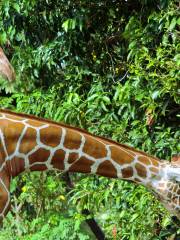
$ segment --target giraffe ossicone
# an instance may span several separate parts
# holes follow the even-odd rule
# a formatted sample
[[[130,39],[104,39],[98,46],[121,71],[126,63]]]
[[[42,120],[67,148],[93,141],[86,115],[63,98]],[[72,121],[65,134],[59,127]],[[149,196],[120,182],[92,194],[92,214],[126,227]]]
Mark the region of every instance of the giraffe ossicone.
[[[120,144],[105,138],[95,136],[81,129],[76,128],[44,119],[25,114],[20,114],[5,110],[0,110],[0,217],[3,218],[8,211],[10,204],[10,197],[9,188],[11,179],[24,171],[39,171],[57,169],[63,171],[86,173],[95,174],[113,178],[118,178],[131,181],[143,185],[153,192],[158,199],[162,202],[169,211],[180,219],[180,165],[167,162],[151,156],[143,152],[123,144]]]

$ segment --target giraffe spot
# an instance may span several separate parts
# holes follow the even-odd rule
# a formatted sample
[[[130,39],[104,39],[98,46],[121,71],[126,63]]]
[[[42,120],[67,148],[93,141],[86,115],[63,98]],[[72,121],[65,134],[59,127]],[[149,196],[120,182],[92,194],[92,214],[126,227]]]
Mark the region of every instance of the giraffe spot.
[[[129,178],[133,176],[133,171],[132,167],[126,167],[128,168],[124,168],[120,171],[122,172],[122,177],[125,178]]]
[[[86,139],[83,149],[83,152],[91,156],[96,159],[102,158],[106,157],[107,153],[106,147],[104,143],[100,140],[90,136],[84,134],[84,135]]]
[[[59,145],[60,143],[61,138],[62,134],[62,130],[61,127],[54,126],[50,126],[45,128],[44,128],[40,130],[40,139],[42,143],[46,145],[51,147],[55,147]]]
[[[0,165],[1,167],[5,159],[6,155],[6,154],[2,141],[1,137],[0,140]]]
[[[8,163],[6,163],[9,170],[12,176],[17,176],[17,175],[25,170],[25,164],[24,159],[16,156],[14,157],[9,161],[6,162]]]
[[[47,170],[47,166],[44,164],[37,164],[30,167],[31,172],[32,171],[42,171]]]
[[[28,119],[27,123],[33,127],[40,127],[45,125],[47,123],[42,122],[38,120],[34,120]]]
[[[2,130],[4,137],[5,144],[7,151],[8,155],[11,155],[15,150],[19,139],[21,135],[22,131],[24,128],[24,124],[10,121],[11,120],[2,120],[4,119],[0,120],[0,129]]]
[[[172,198],[172,194],[173,193],[169,192],[168,191],[167,198],[171,199]]]
[[[157,166],[155,167],[159,167],[159,161],[157,159],[151,158],[152,165]]]
[[[32,164],[38,162],[45,162],[47,161],[50,154],[50,151],[42,148],[40,148],[37,150],[29,156],[29,160],[30,164]]]
[[[151,165],[151,163],[147,156],[138,156],[138,160],[142,163],[146,165]]]
[[[37,136],[37,134],[36,130],[32,128],[28,128],[25,132],[24,136],[22,138],[21,143],[19,148],[19,152],[22,153],[26,154],[32,150],[34,149],[37,144],[36,140]]]
[[[178,198],[176,197],[174,197],[173,201],[175,205],[178,205],[179,203]]]
[[[180,188],[178,186],[179,189],[177,191],[177,195],[180,195]]]
[[[81,136],[78,132],[74,131],[76,130],[66,129],[66,133],[64,143],[64,147],[68,149],[79,149],[79,148],[81,144],[82,138],[81,140]]]
[[[110,146],[111,154],[111,156],[112,160],[113,160],[119,164],[121,165],[126,164],[131,164],[134,160],[134,155],[133,157],[129,151],[128,153],[128,149],[123,149],[123,147],[119,146]]]
[[[65,152],[63,150],[59,149],[60,150],[57,150],[54,154],[52,158],[51,163],[52,164],[54,168],[61,170],[64,170],[64,164]]]
[[[105,176],[108,177],[117,178],[117,173],[116,169],[112,164],[110,161],[107,160],[103,162],[99,165],[96,173],[99,175]]]
[[[150,171],[151,171],[156,174],[159,173],[159,169],[154,167],[150,167]]]
[[[171,184],[169,188],[170,191],[173,192],[174,184]]]
[[[147,176],[147,171],[145,167],[139,163],[137,163],[136,162],[135,167],[139,176],[143,178],[146,178]]]
[[[72,152],[74,153],[69,153],[68,162],[69,163],[71,164],[72,163],[78,159],[79,158],[79,154],[77,153]]]
[[[173,192],[176,192],[178,189],[178,187],[175,183],[173,190]]]
[[[94,163],[94,162],[90,160],[85,157],[80,157],[80,159],[76,162],[70,166],[69,171],[72,172],[77,172],[86,173],[90,173],[91,171],[91,167]]]

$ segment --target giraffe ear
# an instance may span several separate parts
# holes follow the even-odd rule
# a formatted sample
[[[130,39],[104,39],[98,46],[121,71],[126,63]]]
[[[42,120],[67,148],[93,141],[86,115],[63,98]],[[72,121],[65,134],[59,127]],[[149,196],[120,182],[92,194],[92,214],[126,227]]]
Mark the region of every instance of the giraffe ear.
[[[177,155],[173,155],[171,159],[171,161],[172,165],[175,165],[180,166],[180,156],[178,153]]]

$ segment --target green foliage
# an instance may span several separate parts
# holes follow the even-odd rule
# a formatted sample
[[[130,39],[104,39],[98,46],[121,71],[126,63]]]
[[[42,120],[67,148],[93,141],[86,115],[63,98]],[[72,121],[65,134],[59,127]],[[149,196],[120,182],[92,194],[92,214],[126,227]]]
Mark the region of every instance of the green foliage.
[[[7,49],[7,53],[16,70],[17,80],[14,85],[10,86],[2,80],[0,84],[0,107],[7,108],[56,120],[84,128],[97,135],[101,135],[117,141],[126,143],[164,159],[169,160],[172,154],[176,154],[180,151],[178,126],[179,114],[179,72],[180,56],[178,52],[179,48],[179,21],[178,1],[149,1],[145,0],[133,1],[92,1],[88,3],[84,1],[44,1],[40,0],[26,1],[18,1],[2,0],[0,7],[2,13],[0,17],[0,44],[4,44],[8,38],[11,43],[11,48]],[[108,239],[125,239],[161,240],[166,239],[179,231],[164,208],[155,200],[153,196],[142,187],[118,180],[108,179],[101,177],[90,177],[80,174],[73,174],[71,177],[76,186],[70,193],[61,174],[52,172],[47,173],[38,173],[24,174],[13,181],[11,188],[12,196],[12,208],[0,233],[0,239],[95,239],[85,224],[85,217],[82,213],[82,209],[88,209],[103,229]]]

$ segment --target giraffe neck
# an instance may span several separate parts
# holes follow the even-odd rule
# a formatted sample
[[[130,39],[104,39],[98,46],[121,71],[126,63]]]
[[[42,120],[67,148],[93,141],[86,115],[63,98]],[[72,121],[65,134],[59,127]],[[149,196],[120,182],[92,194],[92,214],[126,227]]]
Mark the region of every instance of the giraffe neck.
[[[88,173],[96,174],[108,177],[126,179],[146,185],[149,185],[153,177],[158,176],[160,168],[162,164],[161,160],[122,144],[119,144],[110,140],[94,136],[82,130],[45,120],[40,120],[34,117],[24,116],[1,111],[0,121],[1,125],[1,135],[3,135],[2,141],[4,152],[5,162],[8,168],[9,174],[13,177],[26,170],[32,171],[58,169],[65,171]]]
[[[113,178],[117,178],[129,180],[138,183],[142,184],[158,193],[166,187],[166,181],[164,181],[164,176],[167,176],[167,170],[168,164],[163,163],[161,160],[122,144],[119,144],[110,140],[94,136],[82,130],[50,121],[33,117],[28,115],[16,114],[8,111],[0,110],[0,116],[1,164],[0,173],[5,171],[9,178],[16,176],[22,172],[27,170],[34,171],[39,171],[55,169],[65,171],[87,173],[91,173]]]

